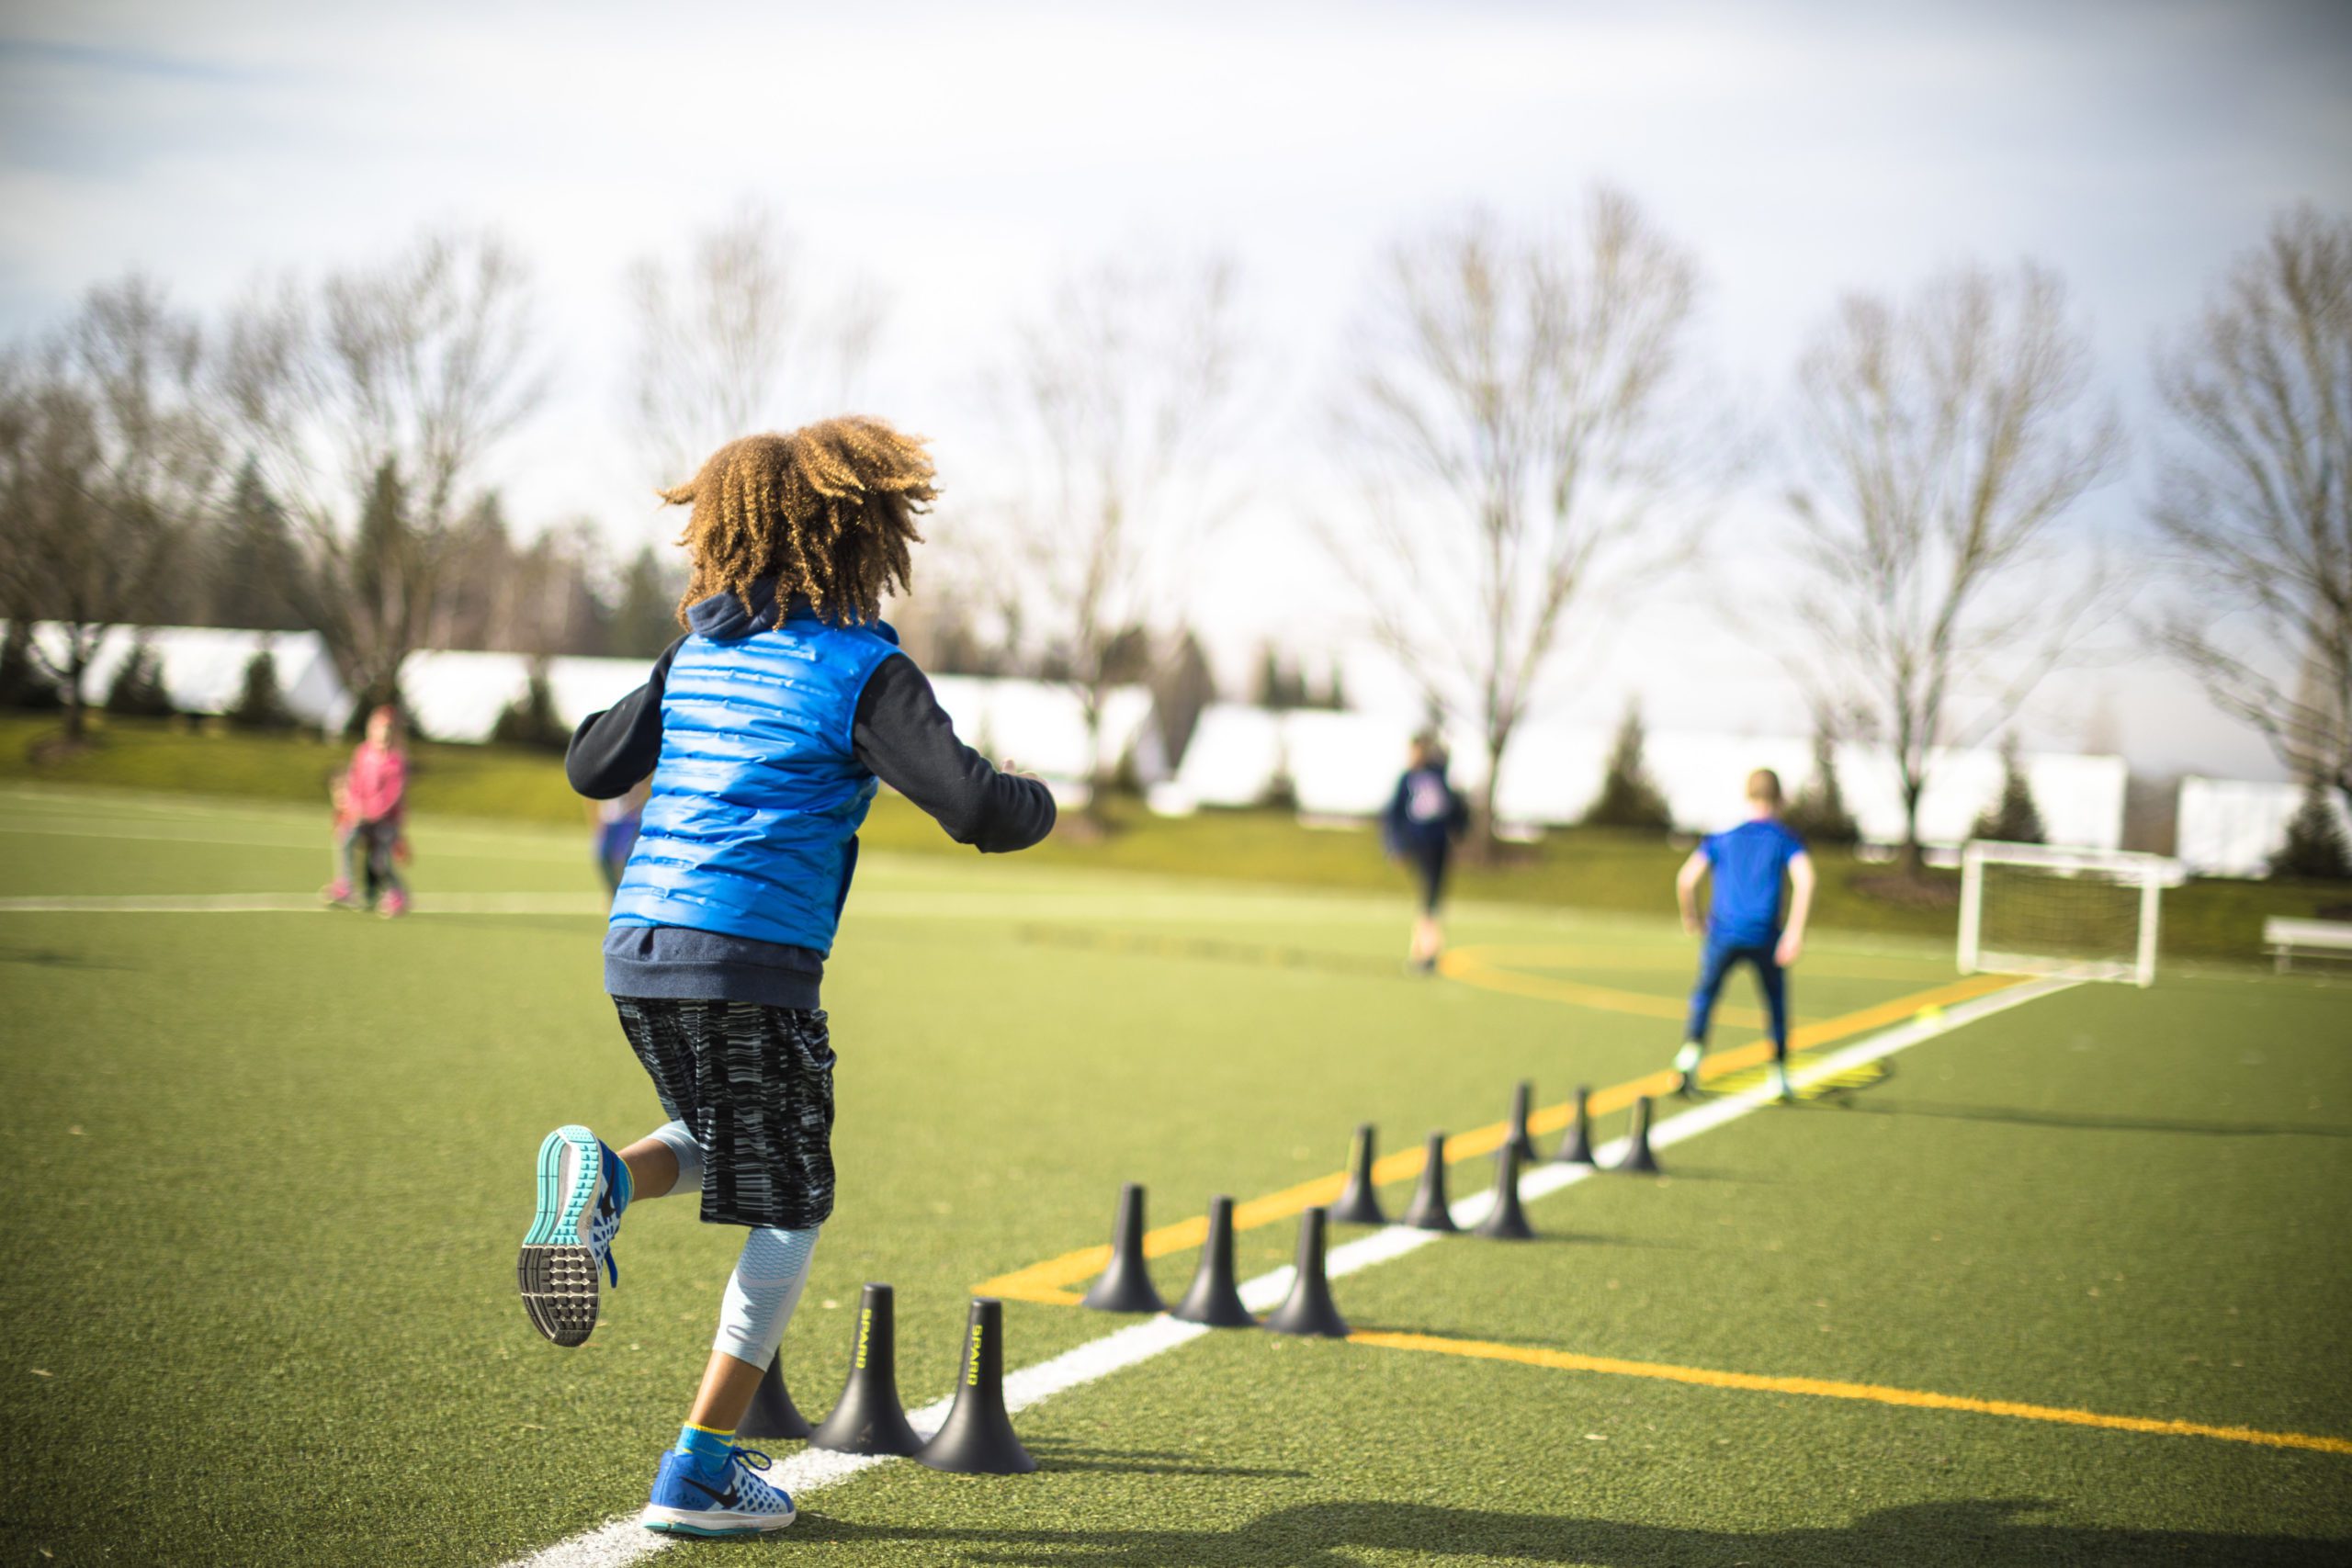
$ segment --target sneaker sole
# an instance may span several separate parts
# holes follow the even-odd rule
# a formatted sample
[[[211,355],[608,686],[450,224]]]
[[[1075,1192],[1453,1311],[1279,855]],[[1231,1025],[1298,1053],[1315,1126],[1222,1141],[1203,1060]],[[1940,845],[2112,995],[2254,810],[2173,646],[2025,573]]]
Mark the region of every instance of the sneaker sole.
[[[639,1520],[644,1529],[661,1533],[713,1539],[763,1533],[787,1528],[797,1519],[797,1510],[781,1515],[756,1515],[686,1510],[649,1504]]]
[[[533,1326],[556,1346],[570,1348],[585,1343],[596,1324],[600,1301],[600,1276],[595,1258],[578,1228],[594,1199],[601,1171],[602,1146],[586,1128],[570,1124],[548,1134],[539,1151],[537,1169],[537,1210],[517,1257],[517,1286]],[[578,1155],[571,1181],[565,1182],[563,1156],[568,1147]]]

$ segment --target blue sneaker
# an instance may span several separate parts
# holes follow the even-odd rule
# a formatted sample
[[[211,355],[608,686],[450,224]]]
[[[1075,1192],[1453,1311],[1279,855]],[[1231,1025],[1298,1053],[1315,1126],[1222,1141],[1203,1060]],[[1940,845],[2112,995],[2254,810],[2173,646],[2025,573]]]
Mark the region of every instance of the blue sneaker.
[[[537,1160],[537,1207],[533,1224],[524,1240],[517,1261],[517,1285],[533,1325],[554,1344],[571,1348],[586,1342],[598,1318],[600,1270],[617,1287],[618,1271],[610,1248],[632,1194],[628,1168],[616,1154],[584,1127],[568,1124],[547,1135]]]
[[[664,1533],[705,1537],[741,1536],[779,1529],[791,1525],[797,1516],[791,1496],[756,1473],[770,1467],[768,1455],[738,1447],[730,1450],[730,1460],[716,1480],[707,1480],[692,1456],[672,1450],[663,1453],[648,1506],[639,1517],[644,1528]]]

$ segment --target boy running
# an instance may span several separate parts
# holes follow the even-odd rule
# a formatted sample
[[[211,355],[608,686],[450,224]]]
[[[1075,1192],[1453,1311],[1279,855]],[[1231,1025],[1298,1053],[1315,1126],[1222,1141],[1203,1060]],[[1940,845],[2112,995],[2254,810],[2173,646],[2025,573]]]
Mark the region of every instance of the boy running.
[[[1684,1096],[1697,1093],[1697,1073],[1717,996],[1731,967],[1744,961],[1754,967],[1767,1006],[1774,1053],[1770,1069],[1773,1090],[1782,1101],[1795,1099],[1787,1068],[1788,1039],[1785,969],[1798,961],[1816,877],[1803,841],[1779,819],[1783,794],[1773,771],[1760,768],[1749,775],[1747,784],[1749,821],[1703,840],[1678,873],[1677,892],[1684,930],[1696,935],[1702,928],[1695,903],[1699,884],[1713,873],[1713,886],[1699,979],[1691,996],[1684,1043],[1675,1059]],[[1782,874],[1792,888],[1785,929],[1781,919]]]
[[[566,758],[569,781],[585,796],[616,799],[650,774],[650,791],[604,941],[606,990],[668,1121],[618,1154],[583,1126],[560,1127],[540,1146],[537,1215],[518,1258],[518,1283],[532,1323],[557,1345],[581,1345],[596,1324],[600,1269],[618,1285],[612,1240],[632,1199],[698,1194],[701,1219],[750,1231],[723,1299],[712,1354],[674,1447],[662,1454],[641,1523],[658,1531],[701,1536],[753,1534],[792,1523],[792,1499],[758,1475],[768,1461],[731,1441],[797,1302],[820,1228],[832,1210],[833,1061],[819,987],[856,863],[856,833],[882,779],[935,818],[952,837],[984,852],[1017,852],[1044,839],[1056,819],[1052,796],[1040,782],[1001,773],[957,739],[929,683],[877,615],[884,592],[908,585],[916,518],[934,498],[933,464],[923,444],[875,419],[849,418],[729,443],[664,501],[692,507],[684,536],[693,573],[680,615],[687,632],[657,660],[646,686],[580,725]]]

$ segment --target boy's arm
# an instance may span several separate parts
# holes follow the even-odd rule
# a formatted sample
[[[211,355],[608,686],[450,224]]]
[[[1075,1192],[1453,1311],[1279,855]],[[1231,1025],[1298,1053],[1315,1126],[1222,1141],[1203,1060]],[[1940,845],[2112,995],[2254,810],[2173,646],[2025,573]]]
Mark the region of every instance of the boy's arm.
[[[1788,919],[1777,948],[1776,962],[1784,967],[1794,964],[1802,954],[1804,931],[1816,882],[1815,872],[1808,853],[1801,851],[1788,861],[1788,872],[1792,886],[1792,897]]]
[[[660,756],[662,704],[668,670],[684,637],[666,649],[654,665],[646,684],[602,712],[590,715],[577,728],[567,749],[566,775],[575,792],[593,799],[612,799],[623,795],[652,773]]]
[[[1051,793],[1042,782],[1002,773],[957,738],[926,676],[910,658],[893,656],[876,669],[860,696],[853,730],[854,748],[859,761],[934,818],[953,839],[988,852],[1008,852],[1027,848],[1043,840],[1055,825],[1056,810]]]
[[[1676,892],[1683,927],[1686,932],[1695,934],[1701,928],[1696,901],[1697,888],[1707,874],[1711,863],[1702,847],[1694,851],[1679,870],[1676,881]]]

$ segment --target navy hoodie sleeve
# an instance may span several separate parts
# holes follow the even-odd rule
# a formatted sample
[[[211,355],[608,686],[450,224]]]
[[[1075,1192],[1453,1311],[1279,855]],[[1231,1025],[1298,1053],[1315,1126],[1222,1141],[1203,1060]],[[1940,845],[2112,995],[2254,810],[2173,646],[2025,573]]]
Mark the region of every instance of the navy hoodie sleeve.
[[[854,753],[862,763],[937,820],[952,839],[988,852],[1008,852],[1031,847],[1049,834],[1057,818],[1052,794],[1042,782],[1002,773],[957,738],[927,678],[910,658],[894,656],[876,668],[861,694],[852,732]]]
[[[568,781],[576,793],[595,799],[619,798],[653,772],[660,756],[662,703],[670,665],[684,638],[681,637],[656,660],[646,683],[607,709],[586,716],[576,729],[567,749],[566,772]]]

